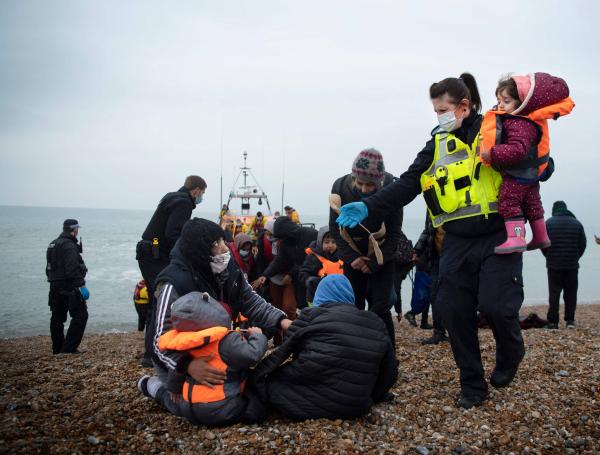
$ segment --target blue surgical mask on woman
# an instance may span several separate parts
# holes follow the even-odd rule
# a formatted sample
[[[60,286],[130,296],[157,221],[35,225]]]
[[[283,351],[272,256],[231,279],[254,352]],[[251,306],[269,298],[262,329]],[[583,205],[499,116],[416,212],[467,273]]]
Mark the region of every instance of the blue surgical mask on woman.
[[[196,205],[200,204],[203,200],[203,196],[202,194],[198,196],[195,199],[195,201]]]
[[[244,259],[248,257],[250,253],[249,251],[245,250],[240,250],[239,253],[241,257],[242,258]]]

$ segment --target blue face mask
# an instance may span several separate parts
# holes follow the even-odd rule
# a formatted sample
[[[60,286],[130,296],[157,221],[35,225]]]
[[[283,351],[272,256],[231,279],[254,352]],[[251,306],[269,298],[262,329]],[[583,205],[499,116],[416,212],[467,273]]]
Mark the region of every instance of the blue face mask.
[[[195,202],[197,205],[201,203],[203,200],[203,195],[200,195],[195,198]]]
[[[377,189],[375,189],[372,191],[368,193],[363,193],[362,191],[355,187],[353,187],[352,190],[355,195],[362,199],[362,198],[366,198],[376,193]]]

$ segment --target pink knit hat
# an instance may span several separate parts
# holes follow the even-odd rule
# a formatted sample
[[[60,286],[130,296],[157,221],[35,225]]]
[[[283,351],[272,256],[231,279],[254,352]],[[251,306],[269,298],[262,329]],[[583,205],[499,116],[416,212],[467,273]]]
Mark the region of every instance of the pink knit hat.
[[[355,159],[352,166],[352,177],[376,184],[379,189],[382,186],[385,175],[385,168],[382,154],[377,150],[373,148],[362,150]]]

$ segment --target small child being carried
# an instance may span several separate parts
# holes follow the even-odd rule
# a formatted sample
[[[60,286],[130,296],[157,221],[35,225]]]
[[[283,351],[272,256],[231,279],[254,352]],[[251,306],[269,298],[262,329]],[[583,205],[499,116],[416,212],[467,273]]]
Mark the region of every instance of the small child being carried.
[[[522,76],[511,76],[500,80],[496,93],[498,104],[496,108],[486,113],[481,128],[483,144],[481,155],[482,162],[500,171],[503,178],[499,192],[499,213],[504,219],[508,240],[495,248],[495,254],[508,254],[550,246],[544,219],[544,212],[539,191],[539,181],[546,181],[553,171],[553,164],[549,157],[549,139],[547,121],[569,114],[575,105],[569,97],[569,88],[563,79],[544,73],[535,73]],[[534,236],[528,245],[525,240],[525,218],[528,219]]]
[[[163,334],[159,339],[158,346],[162,351],[171,350],[191,358],[202,357],[209,357],[208,364],[227,373],[224,384],[211,387],[197,383],[194,378],[170,369],[167,383],[163,384],[159,378],[145,376],[138,381],[138,389],[147,396],[154,398],[157,402],[173,414],[186,417],[192,424],[214,426],[224,426],[241,422],[254,423],[263,419],[265,410],[258,397],[245,389],[249,369],[257,364],[263,357],[267,349],[267,339],[259,328],[253,327],[244,332],[231,330],[231,320],[229,314],[221,304],[205,293],[192,292],[179,298],[173,303],[171,314],[174,329]]]

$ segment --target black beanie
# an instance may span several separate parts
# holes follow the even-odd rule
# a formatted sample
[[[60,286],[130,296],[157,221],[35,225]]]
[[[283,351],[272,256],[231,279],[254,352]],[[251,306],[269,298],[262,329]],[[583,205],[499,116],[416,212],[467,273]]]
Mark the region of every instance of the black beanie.
[[[196,268],[203,265],[208,266],[210,259],[212,246],[215,242],[224,237],[224,231],[215,223],[206,219],[194,218],[185,223],[182,230],[180,240],[180,248],[182,253],[192,264]]]

